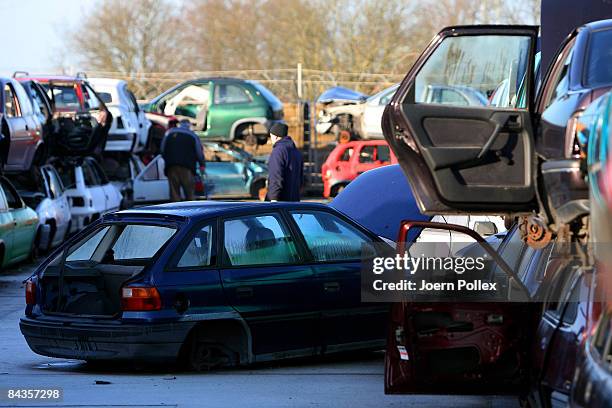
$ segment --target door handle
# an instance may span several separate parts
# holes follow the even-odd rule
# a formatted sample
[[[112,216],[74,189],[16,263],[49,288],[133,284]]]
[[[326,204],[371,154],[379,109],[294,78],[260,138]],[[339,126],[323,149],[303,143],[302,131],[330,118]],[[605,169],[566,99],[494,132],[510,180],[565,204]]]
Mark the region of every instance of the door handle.
[[[325,283],[324,284],[324,291],[327,293],[332,293],[339,292],[340,288],[340,286],[338,282],[327,282]]]
[[[236,293],[237,297],[242,298],[252,297],[253,295],[253,290],[251,287],[241,286],[236,289]]]

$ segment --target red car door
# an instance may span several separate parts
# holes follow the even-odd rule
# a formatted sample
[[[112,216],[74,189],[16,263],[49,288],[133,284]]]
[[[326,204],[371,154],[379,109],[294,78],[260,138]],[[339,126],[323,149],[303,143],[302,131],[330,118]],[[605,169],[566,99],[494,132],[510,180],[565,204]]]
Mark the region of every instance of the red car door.
[[[527,379],[525,375],[529,360],[528,346],[535,323],[534,314],[535,303],[516,300],[511,294],[516,289],[516,295],[527,296],[533,291],[523,286],[520,276],[527,275],[526,271],[537,251],[528,249],[521,239],[517,229],[513,228],[498,246],[498,252],[489,246],[487,252],[493,259],[485,276],[498,276],[507,274],[509,285],[507,301],[491,301],[475,298],[471,301],[447,301],[442,299],[426,301],[407,301],[393,304],[388,327],[387,346],[385,357],[385,392],[398,394],[415,393],[483,393],[516,391],[524,388]],[[425,228],[437,224],[439,229],[464,233],[468,228],[447,224],[420,222],[411,225]],[[408,230],[401,228],[399,242],[408,235]],[[479,240],[484,250],[488,246]],[[402,254],[404,249],[400,244],[399,250]]]

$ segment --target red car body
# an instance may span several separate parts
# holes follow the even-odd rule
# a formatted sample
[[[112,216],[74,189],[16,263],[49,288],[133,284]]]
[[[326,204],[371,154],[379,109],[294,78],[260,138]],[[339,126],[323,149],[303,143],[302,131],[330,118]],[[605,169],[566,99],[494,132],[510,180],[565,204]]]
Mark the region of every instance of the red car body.
[[[328,198],[336,195],[350,182],[363,172],[379,167],[391,164],[396,164],[397,160],[394,154],[384,140],[371,140],[369,141],[354,141],[343,144],[339,144],[329,155],[322,167],[322,175],[324,186],[324,197]]]

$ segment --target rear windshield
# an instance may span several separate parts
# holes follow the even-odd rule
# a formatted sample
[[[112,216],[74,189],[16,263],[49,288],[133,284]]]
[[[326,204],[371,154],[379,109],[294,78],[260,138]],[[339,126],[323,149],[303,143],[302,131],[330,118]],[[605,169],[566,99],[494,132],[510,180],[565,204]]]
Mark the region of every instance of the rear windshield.
[[[595,31],[591,36],[588,48],[588,54],[586,76],[586,83],[590,86],[607,85],[612,83],[612,47],[609,46],[612,41],[612,30]]]
[[[254,81],[247,81],[252,85],[259,91],[266,100],[274,109],[278,109],[282,106],[282,102],[267,88],[263,85],[258,82]]]
[[[53,100],[57,109],[68,110],[73,111],[80,110],[80,102],[78,98],[75,84],[60,84],[52,83],[54,84],[44,83],[42,85],[48,94],[49,98]]]
[[[66,262],[80,262],[87,261],[98,264],[146,264],[170,239],[176,233],[176,228],[156,225],[132,224],[121,223],[103,226],[87,236],[70,248]]]

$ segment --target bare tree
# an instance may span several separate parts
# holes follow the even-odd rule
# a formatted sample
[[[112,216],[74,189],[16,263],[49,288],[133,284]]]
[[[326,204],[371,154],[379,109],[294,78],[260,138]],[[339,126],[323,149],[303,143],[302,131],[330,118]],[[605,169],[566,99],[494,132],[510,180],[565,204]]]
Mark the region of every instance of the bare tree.
[[[70,34],[71,41],[81,60],[81,65],[94,70],[124,73],[153,72],[169,72],[183,69],[184,46],[181,41],[181,26],[174,8],[165,0],[140,0],[136,1],[106,0],[90,14],[86,15],[76,31]],[[148,91],[141,88],[139,94],[144,94]]]

